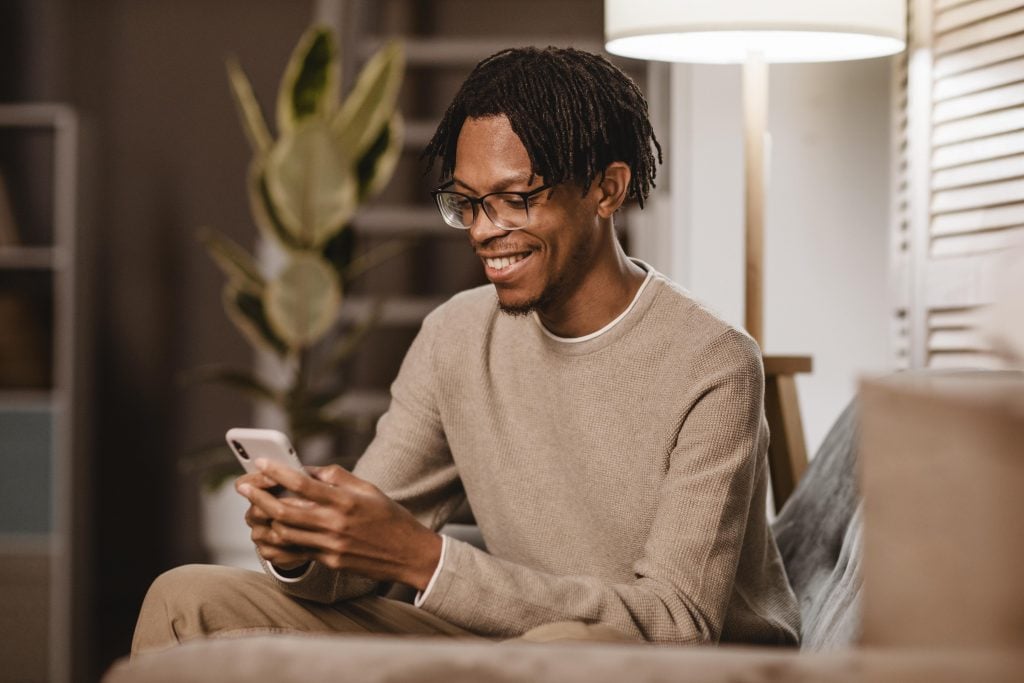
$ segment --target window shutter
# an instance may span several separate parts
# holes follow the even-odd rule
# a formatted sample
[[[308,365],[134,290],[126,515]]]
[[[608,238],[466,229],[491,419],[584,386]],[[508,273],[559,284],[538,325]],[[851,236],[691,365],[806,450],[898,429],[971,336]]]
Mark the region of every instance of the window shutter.
[[[992,302],[1000,252],[1024,241],[1024,3],[1020,0],[913,0],[910,4],[910,44],[906,64],[906,97],[897,116],[897,139],[902,141],[894,224],[895,360],[904,367],[1000,367],[977,328],[986,304]]]

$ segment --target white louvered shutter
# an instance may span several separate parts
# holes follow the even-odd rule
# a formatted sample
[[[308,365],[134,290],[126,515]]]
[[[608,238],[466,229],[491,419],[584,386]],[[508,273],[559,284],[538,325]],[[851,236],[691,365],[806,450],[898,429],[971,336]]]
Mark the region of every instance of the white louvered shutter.
[[[897,97],[896,136],[899,143],[893,246],[894,360],[899,367],[998,367],[1001,363],[991,355],[976,328],[985,306],[993,300],[999,254],[1014,244],[1024,244],[1024,0],[914,0],[910,3],[909,50],[904,62],[905,96]]]

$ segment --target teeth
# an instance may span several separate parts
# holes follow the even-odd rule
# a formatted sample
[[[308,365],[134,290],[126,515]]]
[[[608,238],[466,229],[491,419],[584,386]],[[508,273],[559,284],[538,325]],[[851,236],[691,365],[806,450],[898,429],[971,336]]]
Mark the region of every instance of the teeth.
[[[487,266],[493,269],[501,270],[523,259],[527,256],[522,254],[518,254],[510,257],[492,258],[484,259]]]

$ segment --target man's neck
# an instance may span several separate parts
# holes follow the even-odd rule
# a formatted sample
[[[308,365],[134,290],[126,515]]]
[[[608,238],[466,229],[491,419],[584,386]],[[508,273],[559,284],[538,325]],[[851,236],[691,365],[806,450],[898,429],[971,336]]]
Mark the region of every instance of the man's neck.
[[[569,338],[581,337],[601,329],[620,315],[632,302],[646,275],[643,269],[627,257],[616,241],[606,257],[601,259],[565,300],[538,311],[539,319],[546,329],[557,336]]]

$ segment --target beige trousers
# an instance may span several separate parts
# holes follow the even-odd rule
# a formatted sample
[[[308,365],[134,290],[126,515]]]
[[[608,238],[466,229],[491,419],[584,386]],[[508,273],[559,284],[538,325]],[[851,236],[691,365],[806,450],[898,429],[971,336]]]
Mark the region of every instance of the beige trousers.
[[[481,639],[483,638],[406,603],[375,596],[367,596],[330,605],[297,599],[282,592],[270,578],[259,572],[215,565],[186,565],[166,572],[156,579],[146,595],[136,627],[132,647],[132,655],[151,650],[163,649],[193,639],[279,633],[360,633]],[[596,640],[609,641],[630,640],[627,636],[602,625],[577,622],[562,622],[541,626],[526,633],[519,639],[536,642],[571,640]]]

